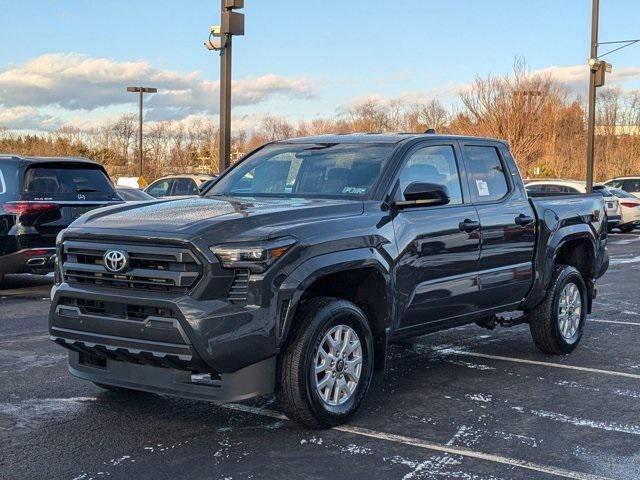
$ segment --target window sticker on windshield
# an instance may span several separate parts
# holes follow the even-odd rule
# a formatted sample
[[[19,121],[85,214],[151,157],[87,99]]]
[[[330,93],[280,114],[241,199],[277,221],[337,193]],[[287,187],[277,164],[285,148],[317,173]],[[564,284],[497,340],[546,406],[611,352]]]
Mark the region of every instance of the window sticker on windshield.
[[[486,181],[477,179],[476,184],[479,196],[489,196],[490,194],[488,185]]]
[[[342,191],[342,193],[349,194],[362,194],[366,193],[367,188],[357,187],[344,187]]]

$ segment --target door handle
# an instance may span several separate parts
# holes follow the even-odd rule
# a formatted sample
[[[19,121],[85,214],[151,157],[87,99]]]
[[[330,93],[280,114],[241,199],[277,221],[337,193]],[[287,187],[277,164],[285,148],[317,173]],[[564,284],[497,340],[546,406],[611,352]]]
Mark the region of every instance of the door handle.
[[[515,222],[517,225],[524,226],[531,224],[534,220],[533,217],[524,214],[520,214],[515,218]]]
[[[480,222],[476,221],[473,221],[469,219],[466,219],[462,222],[460,222],[459,227],[460,230],[468,233],[478,229],[481,227]]]

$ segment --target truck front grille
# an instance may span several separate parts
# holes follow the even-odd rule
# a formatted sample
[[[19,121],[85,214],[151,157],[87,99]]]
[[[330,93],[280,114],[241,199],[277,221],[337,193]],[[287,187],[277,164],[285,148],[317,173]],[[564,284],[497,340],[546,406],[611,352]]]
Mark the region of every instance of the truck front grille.
[[[98,243],[68,240],[63,243],[62,266],[65,282],[72,284],[91,284],[104,287],[121,288],[166,292],[187,293],[195,286],[202,273],[202,266],[193,253],[188,248],[172,246],[153,246],[133,244],[122,244]],[[128,255],[128,264],[122,271],[115,273],[108,270],[105,265],[104,255],[111,249]]]

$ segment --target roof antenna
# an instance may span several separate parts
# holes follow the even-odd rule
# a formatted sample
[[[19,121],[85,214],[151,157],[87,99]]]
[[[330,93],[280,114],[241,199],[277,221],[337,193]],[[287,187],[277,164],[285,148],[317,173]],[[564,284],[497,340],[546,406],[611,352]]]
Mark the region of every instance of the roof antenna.
[[[428,134],[436,134],[436,130],[433,128],[429,128],[423,133]]]

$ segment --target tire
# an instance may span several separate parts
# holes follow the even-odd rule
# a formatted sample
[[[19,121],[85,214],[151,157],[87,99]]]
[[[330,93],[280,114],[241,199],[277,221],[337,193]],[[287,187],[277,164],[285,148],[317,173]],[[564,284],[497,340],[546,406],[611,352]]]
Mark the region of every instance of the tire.
[[[587,291],[585,283],[580,272],[573,267],[564,265],[555,265],[547,295],[542,303],[530,312],[529,317],[530,330],[535,344],[543,353],[558,355],[568,354],[576,348],[582,337],[587,315]],[[575,308],[569,307],[562,309],[569,312],[565,317],[573,320],[568,328],[563,332],[562,327],[562,317],[560,312],[562,297],[565,292],[569,292],[569,297],[575,297],[581,311],[576,315]],[[572,296],[576,288],[577,294]]]
[[[101,389],[106,390],[110,392],[119,394],[124,395],[134,395],[145,394],[146,392],[126,388],[117,386],[100,383],[96,382],[91,382]]]
[[[331,427],[342,424],[355,412],[369,389],[373,373],[374,359],[373,336],[366,317],[360,308],[348,301],[334,298],[320,297],[308,301],[296,316],[291,342],[280,356],[278,374],[278,397],[285,411],[290,418],[305,426],[318,429]],[[327,335],[344,341],[336,341],[337,349],[331,348],[328,356],[321,358],[320,347],[325,352],[330,344]],[[359,378],[355,382],[356,366],[358,357],[361,361]],[[343,357],[339,353],[346,350],[356,349]],[[319,387],[326,381],[327,385],[320,392]],[[358,337],[359,343],[353,342],[354,334]],[[316,368],[325,368],[322,372],[316,373]],[[333,357],[335,362],[329,363]]]
[[[620,231],[624,233],[628,233],[632,232],[635,228],[635,225],[627,225],[623,226],[619,226]]]

